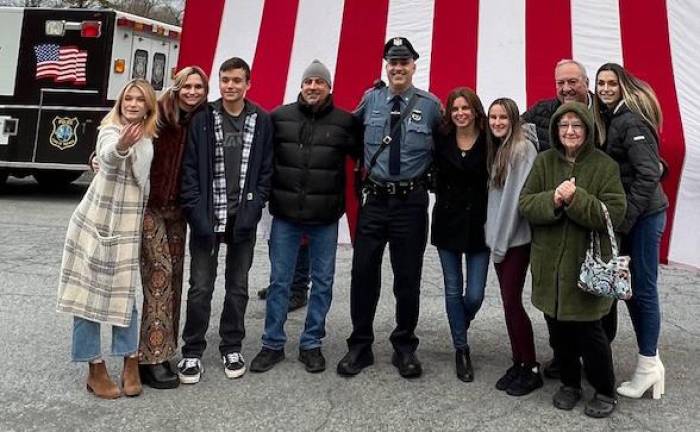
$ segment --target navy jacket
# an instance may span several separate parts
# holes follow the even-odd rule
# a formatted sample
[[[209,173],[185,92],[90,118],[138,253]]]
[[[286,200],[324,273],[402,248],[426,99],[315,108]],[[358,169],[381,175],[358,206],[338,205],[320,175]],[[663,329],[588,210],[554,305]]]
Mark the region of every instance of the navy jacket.
[[[213,184],[214,122],[211,103],[207,106],[194,115],[190,124],[182,166],[181,203],[186,218],[193,236],[214,238]],[[266,111],[246,99],[246,103],[253,107],[252,112],[257,113],[255,135],[252,144],[242,196],[242,201],[239,205],[232,233],[233,239],[238,240],[249,238],[254,235],[264,207],[268,199],[271,187],[273,151],[272,142],[273,134],[271,117]]]

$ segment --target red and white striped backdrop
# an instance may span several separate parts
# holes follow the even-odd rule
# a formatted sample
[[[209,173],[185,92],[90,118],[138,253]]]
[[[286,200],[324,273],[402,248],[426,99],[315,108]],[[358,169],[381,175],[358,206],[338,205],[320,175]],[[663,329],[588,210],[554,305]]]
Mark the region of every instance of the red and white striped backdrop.
[[[443,100],[450,89],[462,84],[475,88],[486,106],[499,95],[516,99],[522,111],[540,99],[554,97],[553,68],[558,59],[575,58],[587,66],[592,85],[597,67],[607,61],[617,61],[654,86],[661,102],[665,119],[662,135],[662,153],[671,166],[671,174],[663,186],[671,201],[669,220],[662,247],[663,259],[700,268],[700,229],[693,219],[700,216],[700,82],[698,72],[700,64],[700,2],[691,0],[216,0],[201,1],[187,0],[179,65],[196,64],[215,74],[219,63],[230,56],[240,56],[252,65],[252,86],[248,97],[269,109],[294,100],[299,90],[301,72],[315,57],[324,62],[334,75],[334,99],[341,108],[352,109],[373,80],[383,74],[382,46],[390,36],[407,36],[421,55],[414,81],[418,87],[429,89]],[[213,85],[211,98],[218,98],[218,89]]]

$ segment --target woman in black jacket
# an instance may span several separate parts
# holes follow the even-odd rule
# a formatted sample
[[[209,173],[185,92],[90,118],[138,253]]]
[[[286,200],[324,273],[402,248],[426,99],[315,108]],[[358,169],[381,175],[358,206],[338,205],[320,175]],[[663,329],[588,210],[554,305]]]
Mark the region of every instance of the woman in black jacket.
[[[596,93],[603,103],[602,110],[606,125],[605,151],[620,165],[620,174],[627,198],[627,209],[624,221],[617,229],[623,234],[623,246],[631,258],[633,296],[627,303],[639,349],[638,363],[631,381],[623,382],[617,391],[620,395],[633,398],[640,398],[650,387],[656,400],[664,391],[664,368],[658,356],[657,346],[660,329],[660,312],[657,282],[660,240],[665,226],[668,202],[660,183],[663,170],[660,157],[658,132],[662,119],[659,103],[652,89],[644,82],[636,78],[618,64],[608,63],[600,67],[596,75]]]
[[[436,202],[433,210],[431,243],[437,247],[444,275],[446,308],[456,355],[456,372],[459,379],[466,382],[473,381],[473,373],[467,336],[467,331],[483,301],[489,258],[489,251],[485,243],[484,226],[486,219],[488,173],[487,168],[487,146],[486,142],[487,120],[481,101],[471,89],[463,87],[452,90],[447,100],[442,133],[436,140],[435,161],[437,172]],[[465,287],[463,271],[463,257],[466,261],[467,278]]]

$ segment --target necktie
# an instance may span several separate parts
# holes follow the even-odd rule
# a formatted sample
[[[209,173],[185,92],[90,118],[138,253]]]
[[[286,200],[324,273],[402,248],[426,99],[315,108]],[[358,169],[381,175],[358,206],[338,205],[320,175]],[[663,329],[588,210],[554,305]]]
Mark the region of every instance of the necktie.
[[[390,127],[392,132],[391,136],[389,160],[389,174],[395,176],[400,174],[400,159],[401,137],[401,127],[399,126],[395,128],[395,125],[400,121],[401,111],[400,100],[401,102],[401,97],[397,95],[392,98],[393,103],[392,107]]]

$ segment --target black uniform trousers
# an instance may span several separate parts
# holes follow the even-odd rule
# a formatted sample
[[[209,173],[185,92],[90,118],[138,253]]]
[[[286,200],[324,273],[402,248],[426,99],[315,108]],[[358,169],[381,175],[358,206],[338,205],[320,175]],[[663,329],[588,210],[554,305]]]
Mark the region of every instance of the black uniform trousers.
[[[615,396],[614,390],[615,380],[611,348],[601,320],[580,322],[576,321],[561,321],[544,314],[550,334],[550,341],[554,349],[555,357],[559,360],[562,384],[572,387],[581,388],[581,365],[578,358],[582,358],[587,379],[596,392],[611,397]]]
[[[393,290],[396,301],[396,326],[389,339],[396,351],[410,353],[415,351],[419,342],[415,332],[419,316],[420,285],[424,252],[427,240],[428,218],[427,212],[428,202],[428,193],[422,185],[402,196],[398,195],[370,194],[366,202],[360,211],[354,247],[351,286],[351,316],[353,331],[347,342],[350,350],[359,350],[369,348],[374,340],[373,323],[381,288],[381,267],[384,250],[388,242],[392,268],[394,276]]]

